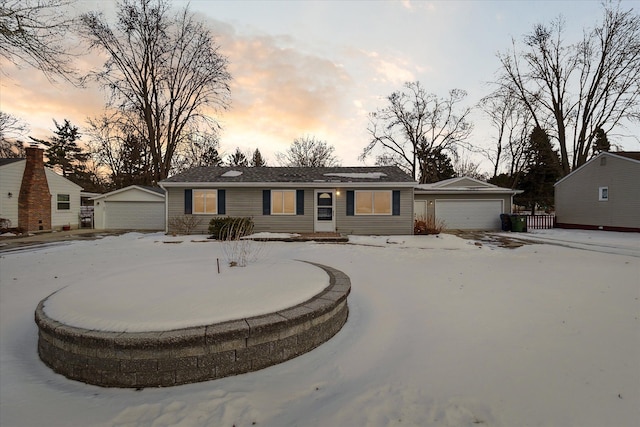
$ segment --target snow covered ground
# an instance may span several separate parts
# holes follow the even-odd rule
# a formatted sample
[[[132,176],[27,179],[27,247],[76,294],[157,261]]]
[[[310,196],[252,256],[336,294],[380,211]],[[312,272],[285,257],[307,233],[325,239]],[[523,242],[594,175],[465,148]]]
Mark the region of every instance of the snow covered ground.
[[[43,365],[36,354],[37,330],[32,316],[40,299],[70,284],[76,289],[95,287],[94,277],[100,277],[102,286],[120,287],[124,270],[139,278],[145,267],[183,260],[224,258],[222,245],[188,238],[177,244],[161,243],[168,238],[160,234],[130,234],[93,241],[81,241],[0,254],[0,426],[402,426],[640,426],[640,238],[639,234],[550,230],[525,235],[542,242],[512,249],[481,245],[449,235],[433,236],[351,237],[352,244],[288,243],[264,243],[258,265],[277,265],[299,258],[339,268],[351,277],[350,318],[336,337],[306,355],[261,371],[219,380],[164,389],[126,390],[101,388],[68,380]],[[254,282],[256,298],[263,295],[258,274],[246,273]],[[146,286],[163,290],[162,275],[155,275]]]

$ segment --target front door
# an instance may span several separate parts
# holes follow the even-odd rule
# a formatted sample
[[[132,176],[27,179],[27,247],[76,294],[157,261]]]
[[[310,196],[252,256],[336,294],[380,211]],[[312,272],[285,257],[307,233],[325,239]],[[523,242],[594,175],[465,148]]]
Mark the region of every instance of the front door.
[[[335,190],[315,190],[315,204],[314,232],[335,232],[336,228],[335,223]]]

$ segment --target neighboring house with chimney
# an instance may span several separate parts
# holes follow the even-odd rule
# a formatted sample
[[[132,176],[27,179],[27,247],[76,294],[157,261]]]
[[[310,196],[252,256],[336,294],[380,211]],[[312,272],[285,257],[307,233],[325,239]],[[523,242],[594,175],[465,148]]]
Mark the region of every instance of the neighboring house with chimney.
[[[12,227],[20,228],[26,232],[54,230],[66,227],[78,228],[80,208],[80,195],[81,187],[57,174],[51,169],[44,166],[44,150],[36,147],[27,147],[26,152],[26,158],[0,159],[0,218],[10,221]]]

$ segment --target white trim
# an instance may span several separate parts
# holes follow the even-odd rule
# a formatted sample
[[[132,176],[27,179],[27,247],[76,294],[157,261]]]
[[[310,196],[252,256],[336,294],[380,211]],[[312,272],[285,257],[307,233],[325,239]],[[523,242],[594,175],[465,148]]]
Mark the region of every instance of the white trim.
[[[295,216],[297,213],[297,190],[288,188],[288,189],[270,190],[270,215],[281,216]],[[274,212],[273,193],[274,191],[283,192],[282,199],[282,208],[283,212]],[[284,212],[285,201],[284,192],[289,192],[293,193],[294,197],[293,208],[293,213]]]
[[[69,193],[56,193],[56,197],[55,201],[56,207],[56,212],[62,212],[66,213],[71,211],[71,205],[72,203],[71,198],[71,194]],[[61,209],[58,207],[59,203],[67,203],[69,207],[66,209]],[[67,196],[69,200],[65,201],[61,201],[59,200],[59,196]]]
[[[603,186],[598,188],[598,200],[601,201],[605,201],[605,202],[609,200],[608,186]]]
[[[197,189],[192,191],[192,215],[218,215],[218,190],[209,188],[207,189]],[[204,204],[205,212],[196,212],[195,207],[195,203],[196,199],[195,194],[196,191],[205,192],[205,193],[210,192],[215,192],[215,212],[206,212],[206,203],[207,197],[204,198],[205,203]]]
[[[314,232],[336,232],[336,197],[337,189],[316,189],[314,192]],[[331,193],[332,201],[332,217],[331,221],[318,221],[318,206],[317,202],[319,193]],[[322,227],[322,225],[329,226],[325,228]]]
[[[393,216],[393,190],[354,190],[354,216]],[[381,193],[383,192],[389,194],[389,213],[378,213],[374,212],[375,206],[374,197],[374,193]],[[371,193],[371,201],[372,205],[371,207],[372,213],[357,213],[357,197],[358,193]]]

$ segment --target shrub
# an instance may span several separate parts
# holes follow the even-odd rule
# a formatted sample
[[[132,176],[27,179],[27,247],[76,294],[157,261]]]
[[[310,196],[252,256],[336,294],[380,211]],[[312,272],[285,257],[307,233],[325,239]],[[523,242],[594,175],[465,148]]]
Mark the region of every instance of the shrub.
[[[254,224],[251,217],[218,217],[211,219],[209,225],[209,233],[211,234],[211,238],[221,240],[234,240],[253,233]]]
[[[417,217],[414,221],[414,235],[435,234],[440,234],[445,228],[445,221],[441,220],[437,220],[434,216],[430,215],[426,217],[422,216]]]
[[[169,219],[169,227],[171,231],[180,234],[191,234],[201,223],[203,219],[190,215],[182,215],[178,216],[175,216]]]
[[[11,228],[11,220],[4,218],[0,218],[0,231],[6,232],[7,231]]]
[[[224,218],[215,218],[211,220],[209,230],[212,234],[211,238],[216,238],[222,242],[222,249],[227,261],[230,266],[234,266],[245,267],[248,263],[256,260],[264,245],[244,237],[253,233],[254,225],[253,220],[248,217],[226,217]]]

